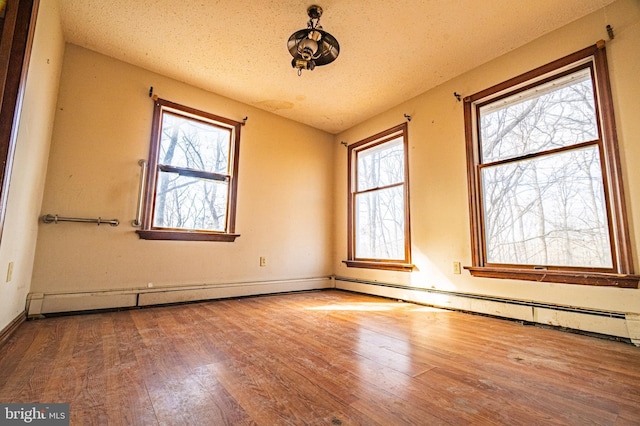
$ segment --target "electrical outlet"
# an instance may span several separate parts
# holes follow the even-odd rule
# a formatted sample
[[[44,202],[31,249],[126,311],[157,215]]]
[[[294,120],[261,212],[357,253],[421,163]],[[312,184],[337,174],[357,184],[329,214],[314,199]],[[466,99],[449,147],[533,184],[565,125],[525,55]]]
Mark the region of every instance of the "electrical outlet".
[[[267,264],[267,262],[266,257],[262,256],[259,259],[259,264],[261,267],[265,267]]]
[[[453,273],[456,274],[461,274],[461,262],[457,261],[454,261],[453,264]]]
[[[11,281],[12,279],[12,275],[14,264],[14,262],[9,262],[7,271],[6,280],[7,283]]]

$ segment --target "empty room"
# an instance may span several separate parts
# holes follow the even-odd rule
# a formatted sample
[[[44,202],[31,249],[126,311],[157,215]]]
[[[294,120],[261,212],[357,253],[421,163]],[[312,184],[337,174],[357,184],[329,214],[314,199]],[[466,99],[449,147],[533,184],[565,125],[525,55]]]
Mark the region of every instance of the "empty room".
[[[625,425],[640,424],[640,4],[639,0],[448,1],[329,1],[0,0],[0,424],[227,425],[403,425],[512,424]]]

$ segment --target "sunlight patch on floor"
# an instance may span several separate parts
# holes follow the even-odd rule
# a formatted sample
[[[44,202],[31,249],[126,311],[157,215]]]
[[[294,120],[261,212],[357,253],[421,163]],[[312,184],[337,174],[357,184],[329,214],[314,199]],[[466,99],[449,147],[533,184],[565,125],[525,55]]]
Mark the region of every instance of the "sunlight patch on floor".
[[[428,312],[432,313],[445,312],[451,312],[450,310],[427,306],[417,305],[416,304],[399,301],[397,302],[365,302],[347,303],[331,304],[305,308],[305,310],[320,311],[379,311],[408,310],[411,312]]]
[[[404,309],[408,307],[414,306],[413,304],[400,302],[393,302],[389,303],[379,302],[360,302],[356,303],[334,304],[305,308],[305,310],[326,311],[388,311],[400,309]]]

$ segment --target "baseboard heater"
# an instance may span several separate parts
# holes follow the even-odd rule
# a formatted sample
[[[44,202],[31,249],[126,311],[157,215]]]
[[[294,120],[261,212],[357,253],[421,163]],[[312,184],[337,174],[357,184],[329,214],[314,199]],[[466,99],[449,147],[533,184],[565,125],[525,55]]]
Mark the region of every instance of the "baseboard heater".
[[[635,345],[640,345],[640,314],[601,310],[492,296],[411,286],[385,282],[373,281],[336,276],[334,279],[336,288],[408,301],[437,307],[477,313],[566,328],[581,331],[618,337],[631,340]]]
[[[27,300],[27,310],[29,318],[35,318],[43,315],[75,312],[107,310],[189,302],[207,300],[291,292],[329,288],[333,287],[333,280],[329,277],[314,277],[310,278],[209,284],[160,286],[151,288],[141,288],[79,292],[39,293],[29,293]]]

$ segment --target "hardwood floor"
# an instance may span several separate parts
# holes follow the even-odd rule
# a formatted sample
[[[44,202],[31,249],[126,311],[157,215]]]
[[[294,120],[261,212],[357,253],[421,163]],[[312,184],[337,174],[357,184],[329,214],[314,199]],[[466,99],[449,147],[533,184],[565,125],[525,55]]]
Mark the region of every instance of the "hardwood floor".
[[[25,322],[0,350],[0,402],[70,402],[71,424],[107,425],[222,425],[226,424],[363,425],[515,424],[640,425],[640,349],[628,344],[490,318],[332,290],[209,302],[85,315],[59,317]]]

